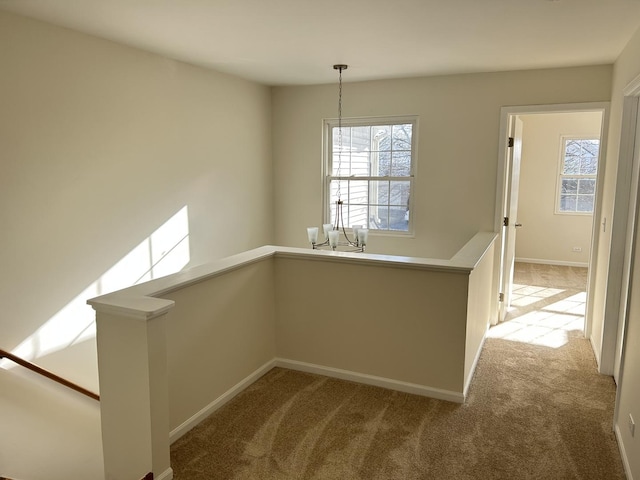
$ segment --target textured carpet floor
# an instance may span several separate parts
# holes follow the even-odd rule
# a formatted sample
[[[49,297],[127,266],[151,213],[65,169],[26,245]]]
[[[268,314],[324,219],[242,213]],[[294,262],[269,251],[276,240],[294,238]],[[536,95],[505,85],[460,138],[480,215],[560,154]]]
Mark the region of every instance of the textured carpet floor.
[[[274,369],[172,446],[171,460],[176,480],[249,479],[457,479],[625,479],[612,427],[612,420],[615,391],[612,378],[598,375],[589,342],[575,334],[560,348],[531,345],[495,338],[487,339],[467,401],[461,405],[283,369]]]

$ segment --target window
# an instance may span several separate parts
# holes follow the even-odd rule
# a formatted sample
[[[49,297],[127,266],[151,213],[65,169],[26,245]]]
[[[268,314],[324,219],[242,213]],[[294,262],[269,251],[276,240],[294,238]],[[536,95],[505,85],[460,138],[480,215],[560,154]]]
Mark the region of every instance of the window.
[[[600,140],[592,138],[563,137],[562,142],[561,160],[556,213],[581,214],[592,214],[594,209],[597,171]]]
[[[325,121],[325,135],[327,146],[325,185],[325,220],[335,224],[336,212],[336,202],[339,198],[343,202],[342,211],[344,227],[348,228],[354,225],[361,225],[372,230],[403,233],[411,232],[411,195],[414,179],[417,124],[417,117],[408,118],[342,119],[342,133],[336,120]]]

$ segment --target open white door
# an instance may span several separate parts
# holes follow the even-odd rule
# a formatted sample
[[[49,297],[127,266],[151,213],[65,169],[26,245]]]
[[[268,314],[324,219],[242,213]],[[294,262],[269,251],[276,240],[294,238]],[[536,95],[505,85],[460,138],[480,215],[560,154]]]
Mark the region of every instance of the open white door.
[[[519,116],[513,115],[509,117],[509,128],[508,132],[509,142],[507,158],[506,195],[503,210],[504,223],[502,229],[502,255],[499,290],[501,299],[499,311],[499,322],[504,321],[511,302],[511,298],[515,260],[516,228],[522,226],[517,221],[517,215],[522,145],[523,123]]]
[[[622,274],[622,278],[618,325],[617,326],[613,376],[617,384],[619,380],[625,324],[627,320],[629,305],[629,294],[631,287],[631,279],[633,275],[633,266],[636,253],[635,237],[637,233],[640,195],[640,111],[639,100],[640,94],[640,82],[637,88],[638,96],[627,96],[624,101],[623,112],[623,120],[624,124],[622,133],[621,146],[622,153],[621,158],[631,158],[631,173],[629,193],[628,213],[626,225],[627,226]]]

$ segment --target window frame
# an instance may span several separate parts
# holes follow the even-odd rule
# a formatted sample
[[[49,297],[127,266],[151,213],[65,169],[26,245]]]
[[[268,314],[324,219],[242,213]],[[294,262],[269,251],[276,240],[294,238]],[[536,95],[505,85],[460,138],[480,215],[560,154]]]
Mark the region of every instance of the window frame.
[[[602,141],[599,135],[560,135],[560,141],[559,156],[557,164],[556,186],[555,193],[555,209],[554,213],[558,215],[589,216],[593,216],[595,212],[598,183],[598,178],[600,167]],[[563,169],[565,161],[566,146],[567,142],[573,140],[599,140],[596,173],[593,175],[571,174],[564,174]],[[593,196],[594,200],[593,208],[591,212],[571,211],[561,211],[562,183],[563,178],[576,178],[593,179],[595,183]]]
[[[385,125],[391,126],[402,124],[412,124],[411,143],[411,164],[410,175],[401,177],[389,176],[366,176],[358,177],[346,176],[336,177],[332,176],[333,168],[333,149],[332,128],[339,125],[338,118],[323,119],[323,170],[322,174],[323,190],[323,223],[331,223],[331,207],[330,203],[331,197],[331,180],[349,180],[374,181],[378,180],[395,181],[409,181],[409,200],[408,204],[410,213],[406,230],[369,229],[369,235],[414,237],[415,214],[414,209],[416,192],[415,187],[415,180],[417,176],[418,141],[419,119],[417,115],[403,115],[399,116],[354,117],[342,118],[342,127],[359,127]],[[345,229],[351,232],[351,225],[345,225]]]

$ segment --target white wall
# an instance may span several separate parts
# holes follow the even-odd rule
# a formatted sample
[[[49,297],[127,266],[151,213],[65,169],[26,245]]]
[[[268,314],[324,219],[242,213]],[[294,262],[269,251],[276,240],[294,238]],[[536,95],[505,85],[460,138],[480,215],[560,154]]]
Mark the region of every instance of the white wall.
[[[198,264],[273,241],[270,89],[244,80],[195,67],[96,38],[7,13],[0,13],[0,165],[0,218],[2,245],[0,257],[1,348],[12,350],[20,346],[20,353],[87,387],[97,389],[92,310],[84,305],[86,298],[132,283],[179,240],[176,231],[189,236],[172,255],[181,254],[168,265],[154,267],[157,276],[187,264]],[[177,221],[161,227],[177,214]]]
[[[344,83],[343,117],[415,114],[419,116],[418,160],[412,214],[415,221],[415,238],[372,236],[367,250],[373,252],[441,258],[449,258],[477,231],[494,230],[494,225],[500,110],[501,106],[610,101],[611,66],[446,76],[352,83]],[[277,245],[306,246],[306,226],[322,224],[322,180],[321,175],[322,119],[337,117],[337,85],[282,87],[273,89],[273,127]],[[349,70],[343,77],[348,82]]]
[[[431,271],[426,269],[407,269],[361,264],[343,264],[326,260],[278,258],[276,266],[276,330],[278,355],[284,359],[344,370],[426,387],[426,391],[433,390],[446,391],[448,395],[458,394],[462,399],[466,340],[468,272]]]
[[[615,421],[617,434],[626,458],[629,478],[640,479],[640,257],[637,253],[640,240],[640,230],[635,237],[636,254],[633,266],[632,285],[630,292],[628,321],[624,353],[622,360],[623,370],[618,382],[618,409]],[[640,74],[640,29],[630,41],[614,65],[614,71],[610,131],[610,147],[607,152],[606,197],[605,211],[611,215],[615,190],[616,174],[622,118],[623,90],[625,86]],[[632,438],[627,424],[630,413],[636,421],[636,436]],[[592,340],[595,343],[602,342],[602,328],[594,329]],[[610,258],[605,254],[599,262],[606,267]],[[599,275],[600,285],[605,284],[607,277]],[[611,238],[607,237],[610,245]],[[612,319],[606,318],[607,323]]]
[[[518,210],[518,222],[524,226],[517,230],[516,253],[517,259],[553,264],[588,265],[591,241],[592,215],[556,214],[556,193],[558,186],[559,163],[563,135],[599,138],[601,132],[602,114],[598,112],[585,113],[566,113],[522,115],[523,131],[522,154]],[[573,252],[574,247],[580,247],[582,252]]]
[[[162,296],[177,303],[170,312],[167,327],[167,353],[169,396],[169,424],[172,431],[178,429],[182,424],[208,405],[276,356],[275,319],[275,287],[273,262],[264,260]]]

